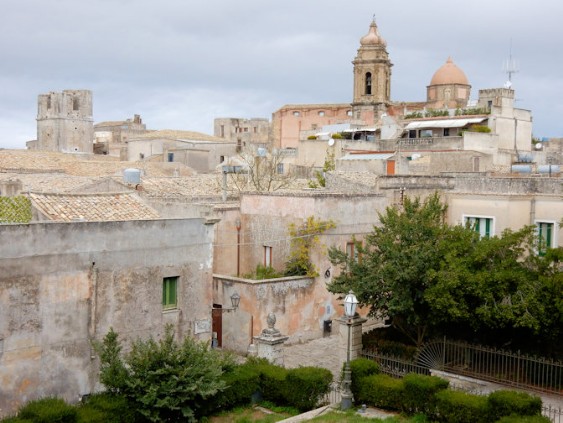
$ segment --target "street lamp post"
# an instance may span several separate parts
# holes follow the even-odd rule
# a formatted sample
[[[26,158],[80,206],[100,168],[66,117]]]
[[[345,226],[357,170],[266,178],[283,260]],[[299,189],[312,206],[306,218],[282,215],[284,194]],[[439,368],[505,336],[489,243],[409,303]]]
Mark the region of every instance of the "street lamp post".
[[[341,405],[341,409],[344,410],[351,408],[352,404],[351,380],[350,357],[350,341],[352,320],[356,312],[358,301],[352,290],[350,290],[344,301],[344,309],[347,320],[348,333],[347,334],[347,356],[342,384]]]

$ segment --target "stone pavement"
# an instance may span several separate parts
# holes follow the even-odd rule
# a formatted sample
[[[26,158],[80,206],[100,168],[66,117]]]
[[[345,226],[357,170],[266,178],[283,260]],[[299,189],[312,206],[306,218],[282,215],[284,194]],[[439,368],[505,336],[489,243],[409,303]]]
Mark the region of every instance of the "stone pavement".
[[[329,370],[333,373],[335,382],[340,379],[340,371],[342,365],[339,360],[338,347],[338,341],[339,337],[336,333],[331,336],[315,339],[305,343],[286,346],[284,353],[284,365],[288,368],[293,368],[301,366],[316,366],[325,368]]]

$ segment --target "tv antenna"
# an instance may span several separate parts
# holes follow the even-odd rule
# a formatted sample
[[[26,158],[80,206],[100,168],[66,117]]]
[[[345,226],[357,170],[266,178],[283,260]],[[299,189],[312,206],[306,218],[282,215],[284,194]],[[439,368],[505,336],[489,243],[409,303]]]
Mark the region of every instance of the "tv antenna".
[[[504,72],[508,74],[508,79],[505,84],[505,88],[511,88],[512,86],[512,75],[518,72],[519,71],[517,62],[512,58],[512,39],[510,39],[510,41],[509,58],[504,62],[503,66]]]

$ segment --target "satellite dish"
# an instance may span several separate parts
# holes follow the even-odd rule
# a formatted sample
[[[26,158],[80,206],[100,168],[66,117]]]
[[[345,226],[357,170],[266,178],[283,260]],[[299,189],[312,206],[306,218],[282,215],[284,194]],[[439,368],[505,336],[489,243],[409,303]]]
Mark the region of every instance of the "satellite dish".
[[[332,138],[331,137],[328,141],[328,145],[331,147],[334,146],[335,142],[336,141]]]
[[[543,146],[542,145],[541,143],[536,143],[535,145],[535,149],[537,150],[541,150]]]

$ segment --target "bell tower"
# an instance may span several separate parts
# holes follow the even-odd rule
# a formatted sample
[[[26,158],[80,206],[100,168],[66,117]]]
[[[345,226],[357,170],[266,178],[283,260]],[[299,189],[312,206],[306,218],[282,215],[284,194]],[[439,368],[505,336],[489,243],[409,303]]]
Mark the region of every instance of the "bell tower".
[[[369,121],[376,118],[377,114],[385,111],[386,107],[390,102],[390,94],[391,70],[392,64],[389,59],[386,47],[387,43],[380,35],[374,19],[370,25],[368,34],[361,38],[360,43],[360,47],[355,58],[352,62],[354,66],[354,82],[353,101],[352,103],[354,118]]]

